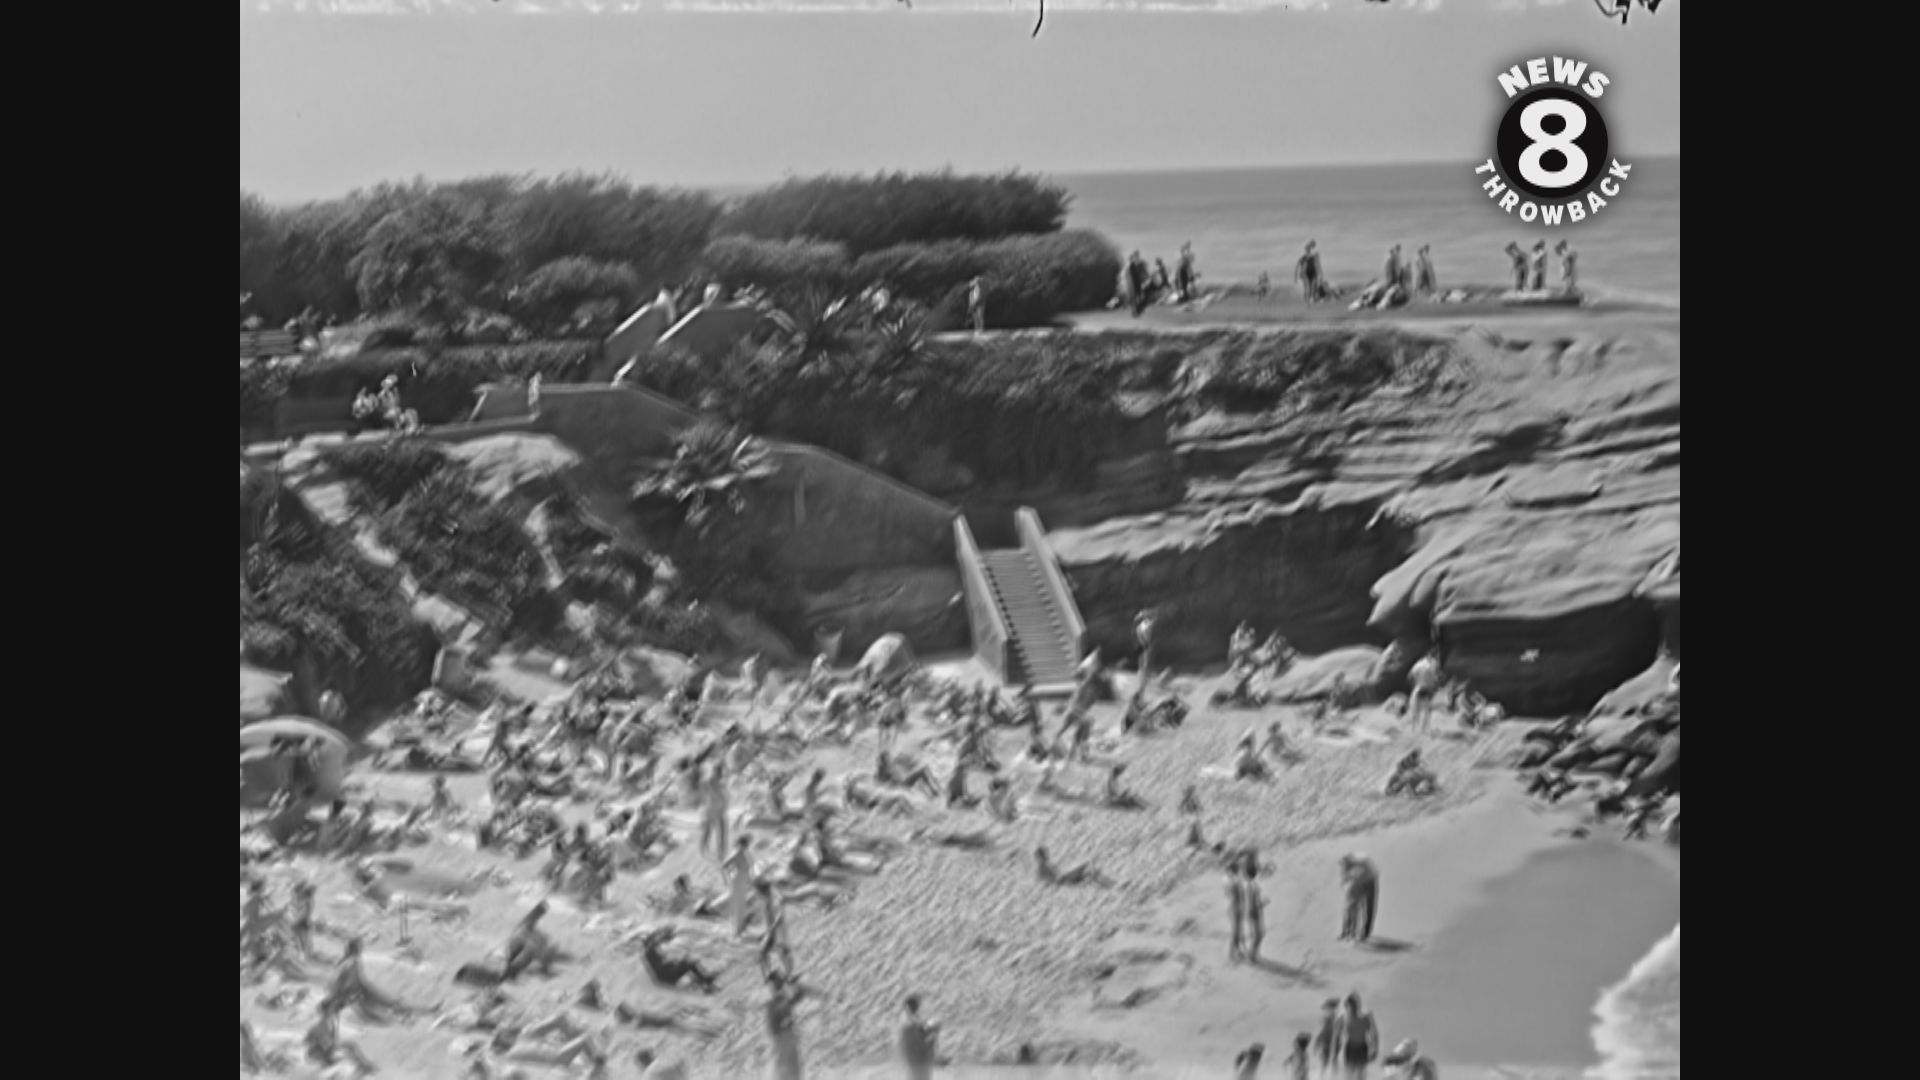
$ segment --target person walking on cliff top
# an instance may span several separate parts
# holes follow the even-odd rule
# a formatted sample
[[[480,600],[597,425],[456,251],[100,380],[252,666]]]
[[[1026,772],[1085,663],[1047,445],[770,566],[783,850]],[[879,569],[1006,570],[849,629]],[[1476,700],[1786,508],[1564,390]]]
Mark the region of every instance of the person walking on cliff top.
[[[1304,301],[1309,305],[1317,303],[1324,298],[1325,290],[1316,241],[1309,240],[1296,264],[1295,278],[1301,285]]]
[[[1415,293],[1422,295],[1431,295],[1437,292],[1437,279],[1434,267],[1430,257],[1430,246],[1422,245],[1418,250],[1416,258]]]
[[[984,301],[984,293],[981,278],[976,276],[969,281],[967,299],[969,317],[974,334],[983,333],[986,327],[986,319]]]
[[[1555,252],[1560,256],[1562,291],[1569,294],[1574,293],[1577,289],[1577,254],[1564,239],[1555,246]]]
[[[1533,248],[1530,262],[1531,272],[1529,285],[1532,291],[1541,291],[1546,290],[1548,250],[1545,240],[1538,240]]]
[[[1525,251],[1516,243],[1510,242],[1504,250],[1511,260],[1512,271],[1514,278],[1513,290],[1517,292],[1526,290],[1528,274],[1528,260]]]

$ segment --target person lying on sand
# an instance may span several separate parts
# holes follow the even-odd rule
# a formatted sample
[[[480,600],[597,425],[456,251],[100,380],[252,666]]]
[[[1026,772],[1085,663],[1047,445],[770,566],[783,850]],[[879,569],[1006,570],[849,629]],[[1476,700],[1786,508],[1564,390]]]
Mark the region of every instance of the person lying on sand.
[[[433,1021],[432,1028],[466,1031],[490,1031],[510,1022],[519,1009],[497,985],[483,990],[471,1000],[444,1012]]]
[[[1003,777],[995,777],[990,782],[987,803],[989,811],[993,818],[1002,822],[1011,823],[1017,819],[1018,812],[1016,799],[1013,794],[1010,781]]]
[[[1233,775],[1236,780],[1245,779],[1264,781],[1271,779],[1271,773],[1256,751],[1254,733],[1249,731],[1237,745],[1233,767]]]
[[[682,873],[674,878],[667,896],[650,898],[650,905],[664,914],[702,918],[719,918],[723,913],[722,894],[710,890],[695,894],[688,874]]]
[[[324,1067],[346,1064],[351,1065],[359,1074],[368,1075],[378,1072],[378,1068],[355,1043],[340,1038],[339,1017],[344,1005],[336,999],[330,997],[321,1001],[319,1014],[314,1024],[309,1027],[303,1037],[305,1053],[309,1062]]]
[[[543,1046],[523,1041],[522,1034],[510,1027],[503,1027],[494,1031],[487,1050],[495,1056],[518,1063],[570,1067],[583,1058],[593,1063],[593,1075],[603,1075],[608,1062],[607,1055],[588,1034],[577,1035],[558,1047]]]
[[[612,1012],[617,1021],[631,1025],[641,1030],[673,1030],[684,1031],[704,1039],[712,1039],[724,1033],[727,1026],[694,1006],[675,1006],[663,1011],[657,1011],[619,1001],[614,1006]]]
[[[1109,886],[1113,883],[1104,875],[1087,864],[1082,864],[1063,871],[1053,866],[1047,849],[1043,846],[1035,849],[1036,872],[1039,879],[1043,884],[1059,886],[1076,886],[1088,884]]]
[[[843,800],[846,806],[866,810],[882,810],[896,816],[909,816],[915,811],[915,805],[909,796],[895,792],[878,791],[866,786],[857,775],[849,774],[843,778]]]
[[[874,775],[875,782],[883,785],[908,789],[919,788],[926,791],[930,798],[940,798],[940,789],[930,770],[924,765],[904,755],[895,757],[882,748],[877,754]]]
[[[386,884],[384,876],[375,864],[364,859],[355,863],[351,872],[359,897],[380,911],[392,911],[401,906],[424,910],[439,918],[452,918],[466,915],[469,911],[465,904],[440,899],[415,897],[397,898],[391,887]]]
[[[1116,763],[1110,768],[1103,793],[1104,803],[1110,807],[1131,810],[1140,809],[1145,806],[1145,801],[1135,793],[1125,789],[1120,782],[1127,766],[1123,763]]]
[[[649,976],[655,984],[667,989],[676,989],[684,982],[689,982],[709,995],[717,990],[717,978],[689,957],[673,958],[664,953],[661,948],[675,936],[676,931],[669,926],[653,930],[642,938],[642,959]]]

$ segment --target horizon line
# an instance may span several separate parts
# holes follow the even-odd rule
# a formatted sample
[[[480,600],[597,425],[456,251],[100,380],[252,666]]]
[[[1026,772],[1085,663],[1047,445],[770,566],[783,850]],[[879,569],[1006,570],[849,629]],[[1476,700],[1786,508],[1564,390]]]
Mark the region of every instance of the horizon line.
[[[423,174],[371,181],[334,194],[286,198],[268,196],[242,183],[240,189],[278,207],[336,200],[386,184],[409,184],[421,179],[430,184],[455,184],[484,177],[505,176],[547,178],[578,174],[614,177],[640,188],[734,194],[774,187],[789,181],[828,178],[858,178],[888,175],[927,176],[949,172],[959,176],[1000,176],[1015,172],[1047,180],[1065,178],[1179,176],[1209,173],[1296,172],[1353,169],[1394,169],[1461,165],[1465,158],[1431,158],[1417,160],[1325,162],[1278,164],[1194,165],[1098,168],[1038,169],[1017,166],[994,168],[962,169],[949,166],[909,169],[789,171],[772,178],[675,182],[637,178],[618,169],[572,168],[552,172],[499,170],[451,178],[434,178]],[[1682,155],[1678,151],[1640,155],[1638,160],[1675,161]]]

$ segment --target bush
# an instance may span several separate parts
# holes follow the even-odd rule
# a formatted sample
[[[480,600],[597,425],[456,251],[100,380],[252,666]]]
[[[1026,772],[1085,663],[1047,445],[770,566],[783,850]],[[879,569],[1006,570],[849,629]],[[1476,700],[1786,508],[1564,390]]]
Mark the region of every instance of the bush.
[[[414,439],[393,439],[374,442],[348,443],[331,449],[325,460],[332,473],[347,483],[356,506],[365,512],[378,513],[396,505],[423,483],[454,463],[440,444]]]
[[[965,302],[959,295],[974,276],[981,276],[988,324],[994,327],[1027,327],[1045,325],[1060,314],[1101,308],[1112,295],[1121,264],[1120,254],[1110,243],[1091,231],[1075,230],[1053,235],[1018,237],[985,244],[945,243],[894,247],[862,257],[855,265],[852,278],[861,285],[883,285],[895,295],[936,310],[952,311]]]
[[[895,246],[954,240],[984,242],[1011,236],[1057,232],[1065,224],[1070,195],[1039,178],[1014,172],[998,176],[960,176],[949,171],[919,175],[832,176],[793,180],[736,201],[720,220],[719,233],[771,240],[807,239],[841,244],[855,256]]]
[[[546,566],[525,530],[524,515],[509,502],[495,503],[476,493],[466,470],[449,462],[412,487],[403,498],[379,515],[379,536],[403,559],[422,587],[466,608],[492,627],[535,636],[551,632],[561,621],[560,604],[547,590]]]
[[[617,266],[636,277],[636,295],[681,279],[710,238],[722,210],[716,199],[701,193],[639,188],[616,178],[571,174],[549,179],[491,176],[449,183],[385,184],[344,197],[288,209],[270,207],[241,192],[241,291],[254,293],[252,310],[273,326],[310,308],[340,319],[398,311],[421,315],[441,325],[455,325],[469,307],[500,314],[509,286],[553,262],[574,259]]]
[[[531,327],[551,333],[567,329],[575,321],[583,306],[611,303],[615,310],[633,305],[640,295],[639,277],[629,266],[574,256],[549,262],[533,272],[519,286],[515,306],[523,321]]]
[[[846,289],[852,279],[853,264],[841,244],[799,240],[760,240],[734,235],[713,241],[700,258],[703,272],[731,289],[754,285],[784,302],[790,302],[800,289],[810,286],[836,292]]]
[[[368,562],[351,544],[329,537],[316,552],[290,552],[277,537],[269,536],[242,551],[240,631],[254,656],[269,665],[289,669],[310,661],[322,682],[339,690],[352,707],[395,703],[410,696],[428,684],[437,644],[430,630],[414,620],[397,572]]]

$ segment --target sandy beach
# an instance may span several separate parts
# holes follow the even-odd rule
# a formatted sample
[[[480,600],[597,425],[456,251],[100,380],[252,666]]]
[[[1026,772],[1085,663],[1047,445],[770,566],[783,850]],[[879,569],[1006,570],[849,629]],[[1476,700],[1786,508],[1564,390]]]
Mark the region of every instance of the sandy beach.
[[[956,851],[915,840],[926,828],[978,829],[983,816],[927,806],[910,818],[859,815],[845,829],[889,850],[882,867],[836,909],[794,906],[791,941],[804,975],[831,994],[800,1017],[810,1076],[892,1077],[899,1000],[911,991],[924,994],[958,1076],[1217,1076],[1247,1043],[1266,1043],[1274,1073],[1294,1033],[1311,1030],[1322,999],[1357,990],[1375,1011],[1387,1046],[1413,1035],[1451,1076],[1576,1077],[1597,1061],[1590,1032],[1595,1000],[1678,921],[1678,855],[1647,842],[1565,836],[1575,817],[1525,800],[1502,765],[1522,725],[1480,734],[1407,735],[1382,708],[1356,712],[1346,735],[1314,737],[1294,709],[1218,710],[1204,707],[1216,679],[1179,679],[1173,688],[1197,707],[1183,730],[1128,742],[1102,737],[1096,759],[1129,761],[1128,784],[1151,804],[1138,814],[1029,794],[1021,822],[1000,828],[990,851]],[[682,940],[703,962],[720,969],[721,993],[705,999],[651,987],[623,936],[654,919],[643,900],[684,870],[702,887],[719,885],[717,870],[697,853],[690,814],[678,850],[649,872],[617,878],[607,910],[586,912],[559,898],[546,926],[576,959],[511,991],[536,1016],[562,1009],[590,976],[614,999],[656,1008],[696,1004],[724,1030],[713,1040],[623,1033],[592,1013],[573,1011],[590,1030],[606,1025],[624,1060],[641,1044],[684,1057],[697,1077],[747,1075],[766,1066],[749,943],[733,943],[719,925],[690,928]],[[449,1009],[469,996],[449,974],[490,951],[539,895],[538,863],[477,851],[457,829],[401,853],[394,885],[495,876],[470,892],[471,914],[448,924],[413,918],[403,946],[398,922],[351,900],[340,866],[303,857],[269,875],[311,874],[320,884],[321,919],[367,936],[368,972],[379,986],[415,1004]],[[1258,847],[1267,871],[1268,938],[1261,966],[1228,964],[1223,879],[1215,860],[1186,850],[1178,795],[1197,775],[1208,837]],[[347,1030],[390,1075],[427,1078],[460,1076],[459,1032],[425,1026],[354,1027]],[[1229,782],[1215,773],[1242,732],[1277,718],[1299,739],[1306,757],[1266,785]],[[1339,944],[1338,857],[1357,849],[1380,865],[1384,885],[1375,942],[1363,948]],[[1439,797],[1388,799],[1377,792],[1382,776],[1416,739],[1442,781]],[[1114,889],[1047,889],[1032,880],[1030,848],[1045,842],[1062,864],[1091,862],[1116,880]],[[296,1032],[299,1005],[273,1007],[271,995],[300,985],[241,986],[241,1009],[272,1046]],[[389,798],[420,798],[424,775],[368,774],[367,791]],[[867,762],[872,734],[812,758],[835,774]],[[1012,1070],[995,1067],[1019,1041],[1032,1042],[1053,1065]],[[906,744],[944,769],[933,732],[918,724]],[[1095,788],[1099,771],[1082,766],[1062,776],[1068,789]],[[469,807],[482,801],[480,779],[457,777],[454,792]],[[996,750],[1005,763],[1018,760],[1018,738],[1004,733]],[[1099,705],[1097,731],[1111,732],[1119,706]]]

